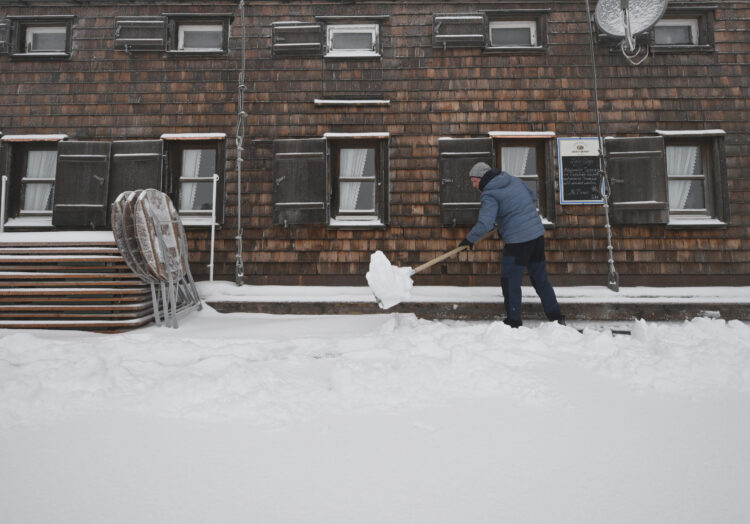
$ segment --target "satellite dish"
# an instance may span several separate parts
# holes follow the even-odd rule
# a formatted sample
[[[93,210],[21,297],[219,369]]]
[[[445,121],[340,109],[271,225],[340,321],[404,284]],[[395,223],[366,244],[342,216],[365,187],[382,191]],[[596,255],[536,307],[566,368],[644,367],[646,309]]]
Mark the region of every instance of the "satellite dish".
[[[623,52],[629,59],[637,54],[637,49],[634,36],[649,30],[661,19],[667,8],[667,0],[600,0],[595,9],[595,20],[600,29],[611,36],[623,38],[621,45]]]

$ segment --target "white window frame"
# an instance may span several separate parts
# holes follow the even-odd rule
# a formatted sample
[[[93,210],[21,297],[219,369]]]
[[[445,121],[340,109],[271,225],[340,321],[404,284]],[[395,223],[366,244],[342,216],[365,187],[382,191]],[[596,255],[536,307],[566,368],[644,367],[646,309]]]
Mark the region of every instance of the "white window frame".
[[[658,22],[655,27],[679,27],[686,26],[690,28],[690,35],[691,43],[686,43],[675,44],[667,43],[661,43],[655,42],[654,45],[661,46],[695,45],[699,45],[699,20],[696,18],[682,18],[678,19],[663,19]]]
[[[67,48],[68,28],[66,25],[44,26],[34,26],[32,25],[25,28],[25,38],[24,53],[29,54],[60,53],[67,53]],[[61,34],[64,36],[63,41],[63,45],[61,49],[47,50],[35,50],[32,43],[34,35],[43,33],[56,34]]]
[[[380,52],[378,51],[379,35],[379,24],[334,24],[326,26],[326,46],[327,52],[324,57],[340,57],[344,58],[367,57],[380,57]],[[351,33],[361,33],[370,34],[372,38],[372,47],[370,50],[360,49],[333,49],[334,36],[338,33],[342,32]]]
[[[539,47],[539,42],[537,32],[537,20],[496,20],[489,22],[489,34],[490,48],[534,48]],[[519,28],[525,28],[529,29],[530,40],[530,44],[504,45],[495,45],[492,41],[492,33],[493,29],[516,29]]]
[[[184,43],[184,35],[186,28],[190,28],[193,30],[201,30],[205,32],[218,32],[223,41],[224,35],[224,25],[220,23],[206,23],[198,24],[186,22],[181,22],[178,26],[178,35],[177,50],[187,52],[223,52],[224,50],[221,43],[219,47],[202,48],[194,47],[185,48]]]

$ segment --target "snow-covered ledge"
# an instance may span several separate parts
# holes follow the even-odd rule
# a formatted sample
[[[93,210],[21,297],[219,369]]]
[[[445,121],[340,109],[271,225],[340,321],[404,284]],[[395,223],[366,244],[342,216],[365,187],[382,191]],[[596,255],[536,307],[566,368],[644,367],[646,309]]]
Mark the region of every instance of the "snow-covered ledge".
[[[556,136],[555,131],[491,131],[487,134],[492,138],[552,138]]]
[[[390,105],[390,99],[354,99],[350,100],[346,99],[314,99],[314,104],[317,106],[385,106]]]
[[[715,136],[725,136],[726,132],[722,129],[693,130],[657,130],[654,131],[657,135],[669,137],[692,137]]]
[[[224,133],[167,133],[161,135],[161,139],[166,141],[171,140],[220,140],[225,139],[227,135]]]
[[[0,140],[4,142],[22,142],[45,141],[61,141],[67,139],[69,135],[63,134],[24,134],[20,135],[4,135]]]
[[[715,218],[703,215],[671,215],[666,227],[674,229],[681,228],[722,228],[727,227],[727,223]]]
[[[327,132],[329,133],[324,133],[323,138],[329,139],[330,138],[389,138],[391,133],[387,132],[374,132],[352,133],[345,133]]]

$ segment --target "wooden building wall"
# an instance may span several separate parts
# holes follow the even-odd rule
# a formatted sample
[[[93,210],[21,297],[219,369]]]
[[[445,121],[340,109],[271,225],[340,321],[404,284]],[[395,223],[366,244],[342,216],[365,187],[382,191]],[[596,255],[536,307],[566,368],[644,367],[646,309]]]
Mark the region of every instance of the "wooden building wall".
[[[441,226],[438,171],[438,137],[486,137],[489,131],[552,131],[558,136],[596,136],[586,5],[578,1],[527,2],[345,1],[246,1],[246,149],[241,191],[245,282],[261,284],[363,284],[371,252],[381,249],[395,265],[414,266],[456,246],[469,228]],[[76,15],[72,59],[65,61],[19,61],[0,56],[2,110],[0,129],[3,133],[67,133],[71,140],[151,139],[166,133],[226,132],[227,217],[217,237],[216,278],[234,279],[237,189],[234,136],[242,28],[236,2],[113,2],[101,1],[29,6],[24,2],[0,2],[0,15],[65,13]],[[658,53],[636,68],[602,44],[596,46],[602,128],[605,135],[629,136],[652,135],[656,129],[724,129],[730,217],[727,227],[671,229],[658,225],[613,226],[616,265],[622,285],[750,284],[750,131],[750,6],[745,2],[715,1],[714,50],[705,52]],[[319,138],[330,132],[389,132],[390,224],[384,229],[358,230],[332,229],[322,225],[273,225],[272,142],[282,138]],[[113,49],[114,16],[157,14],[164,12],[234,12],[228,56],[179,58],[159,52],[124,53]],[[432,46],[432,16],[439,13],[463,13],[506,8],[549,8],[545,53],[486,53],[478,48],[441,48]],[[330,60],[319,57],[276,57],[271,49],[272,23],[335,15],[388,15],[381,28],[382,56],[379,60]],[[604,285],[608,268],[603,210],[599,205],[557,205],[554,224],[547,232],[548,266],[554,285]],[[494,238],[417,278],[419,284],[466,285],[499,283],[501,242]],[[390,100],[385,106],[320,107],[312,103],[317,98],[373,95]],[[189,231],[195,274],[206,275],[209,234],[204,228]]]

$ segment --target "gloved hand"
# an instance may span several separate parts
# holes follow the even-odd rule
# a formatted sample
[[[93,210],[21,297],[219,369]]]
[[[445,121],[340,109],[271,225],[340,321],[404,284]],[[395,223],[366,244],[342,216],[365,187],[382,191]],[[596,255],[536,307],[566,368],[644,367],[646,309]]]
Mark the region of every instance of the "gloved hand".
[[[473,250],[473,242],[471,242],[467,239],[465,239],[460,242],[459,247],[464,246],[468,246],[469,251],[470,250]]]

